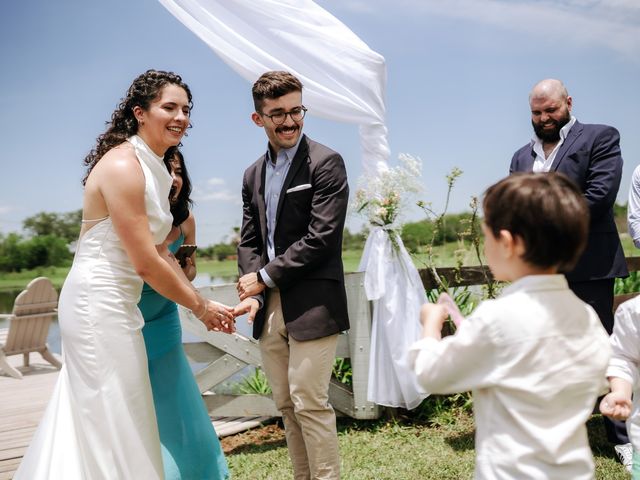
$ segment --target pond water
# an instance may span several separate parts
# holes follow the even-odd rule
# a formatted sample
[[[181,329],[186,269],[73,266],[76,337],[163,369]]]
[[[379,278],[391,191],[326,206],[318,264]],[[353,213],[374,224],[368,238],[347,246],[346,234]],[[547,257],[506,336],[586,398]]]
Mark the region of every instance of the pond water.
[[[235,278],[213,277],[207,274],[198,274],[192,283],[197,287],[209,285],[217,285],[235,282]],[[48,338],[47,342],[51,351],[61,354],[61,345],[60,332],[57,320],[54,320],[50,326]],[[10,313],[12,309],[15,298],[22,290],[10,291],[0,292],[0,313]],[[194,342],[199,341],[198,337],[192,335],[187,332],[183,332],[183,342]],[[244,335],[250,335],[250,330],[244,321],[244,325],[240,324],[238,325],[240,333]],[[8,320],[4,319],[0,319],[0,329],[8,327]],[[193,364],[193,370],[200,370],[204,365]]]

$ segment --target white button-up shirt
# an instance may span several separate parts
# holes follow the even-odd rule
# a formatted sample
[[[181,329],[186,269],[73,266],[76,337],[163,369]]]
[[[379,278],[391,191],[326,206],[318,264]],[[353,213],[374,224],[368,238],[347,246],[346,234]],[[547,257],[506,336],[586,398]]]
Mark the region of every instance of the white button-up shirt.
[[[629,233],[636,247],[640,248],[640,165],[634,169],[631,180],[628,197],[627,216]]]
[[[612,347],[612,356],[606,373],[608,377],[617,377],[625,380],[633,385],[633,403],[632,412],[626,423],[629,436],[635,452],[640,452],[640,388],[638,384],[640,360],[640,297],[636,297],[619,305],[616,312],[613,332],[610,339]]]
[[[533,166],[533,172],[549,172],[558,151],[565,140],[570,130],[577,120],[572,115],[570,120],[567,124],[563,126],[559,133],[560,139],[555,147],[548,157],[545,156],[542,140],[535,134],[532,139],[533,150],[536,155]]]
[[[611,351],[607,334],[594,310],[575,296],[569,289],[563,275],[535,275],[524,277],[505,288],[498,299],[484,301],[469,318],[463,321],[455,334],[439,341],[426,337],[410,347],[408,359],[422,387],[429,392],[445,394],[472,390],[476,428],[476,479],[594,479],[594,466],[585,424],[591,414],[598,396],[606,387],[605,373]]]

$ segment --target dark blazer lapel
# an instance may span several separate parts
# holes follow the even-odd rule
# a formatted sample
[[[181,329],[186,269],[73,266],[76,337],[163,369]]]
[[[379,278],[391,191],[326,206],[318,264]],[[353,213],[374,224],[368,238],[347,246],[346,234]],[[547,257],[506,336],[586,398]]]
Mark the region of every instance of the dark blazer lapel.
[[[565,140],[558,151],[551,167],[550,166],[550,171],[557,171],[558,167],[560,163],[571,149],[571,148],[575,142],[581,134],[583,130],[583,125],[577,121],[576,121],[573,126],[570,130]]]
[[[536,155],[533,149],[533,144],[531,144],[530,147],[529,151],[529,155],[525,155],[523,161],[524,162],[521,169],[517,170],[519,171],[526,172],[531,172],[533,171],[533,167],[536,156]]]
[[[265,154],[262,158],[257,167],[254,182],[254,189],[257,193],[257,202],[261,234],[261,238],[266,246],[267,231],[266,228],[266,209],[264,196],[265,186],[266,167],[267,155]]]
[[[280,214],[286,193],[286,191],[290,186],[293,179],[303,163],[305,162],[308,156],[308,147],[307,138],[304,134],[300,142],[298,149],[286,176],[283,185],[279,198],[276,213],[276,224]]]

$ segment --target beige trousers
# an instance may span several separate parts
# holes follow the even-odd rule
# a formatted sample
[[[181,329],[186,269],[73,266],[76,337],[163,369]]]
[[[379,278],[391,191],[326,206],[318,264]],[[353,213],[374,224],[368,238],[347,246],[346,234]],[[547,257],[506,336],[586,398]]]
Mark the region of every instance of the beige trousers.
[[[295,480],[340,479],[340,462],[338,448],[335,413],[328,401],[328,390],[337,344],[337,335],[306,341],[297,341],[288,335],[284,322],[279,291],[275,289],[269,289],[266,298],[266,322],[259,342],[264,369],[270,384],[277,409],[282,413],[287,444],[293,467]]]

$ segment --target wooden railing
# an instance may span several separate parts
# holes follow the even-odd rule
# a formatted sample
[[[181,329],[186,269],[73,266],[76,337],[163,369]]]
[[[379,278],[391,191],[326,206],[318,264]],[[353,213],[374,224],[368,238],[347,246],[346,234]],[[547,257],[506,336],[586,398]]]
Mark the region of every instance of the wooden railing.
[[[260,367],[260,354],[257,341],[239,334],[230,335],[214,332],[207,332],[202,323],[186,310],[181,308],[180,315],[184,329],[200,338],[201,342],[185,344],[185,349],[192,362],[205,363],[205,368],[196,373],[196,379],[210,414],[216,416],[279,415],[271,398],[259,395],[231,395],[211,394],[211,390],[248,365]],[[371,306],[364,293],[364,273],[351,273],[345,275],[351,329],[339,337],[336,358],[349,358],[352,366],[352,386],[348,387],[335,380],[330,383],[330,402],[338,412],[358,419],[374,419],[379,417],[382,411],[379,406],[367,401],[366,396],[368,382],[371,327]],[[494,279],[487,267],[474,266],[457,268],[436,268],[435,273],[429,269],[418,270],[426,290],[434,289],[439,285],[436,275],[450,287],[460,287],[486,284]],[[204,296],[232,305],[239,302],[234,284],[200,288]],[[640,271],[640,257],[631,257],[626,259],[629,271]],[[614,308],[624,301],[634,297],[638,292],[615,296]]]

